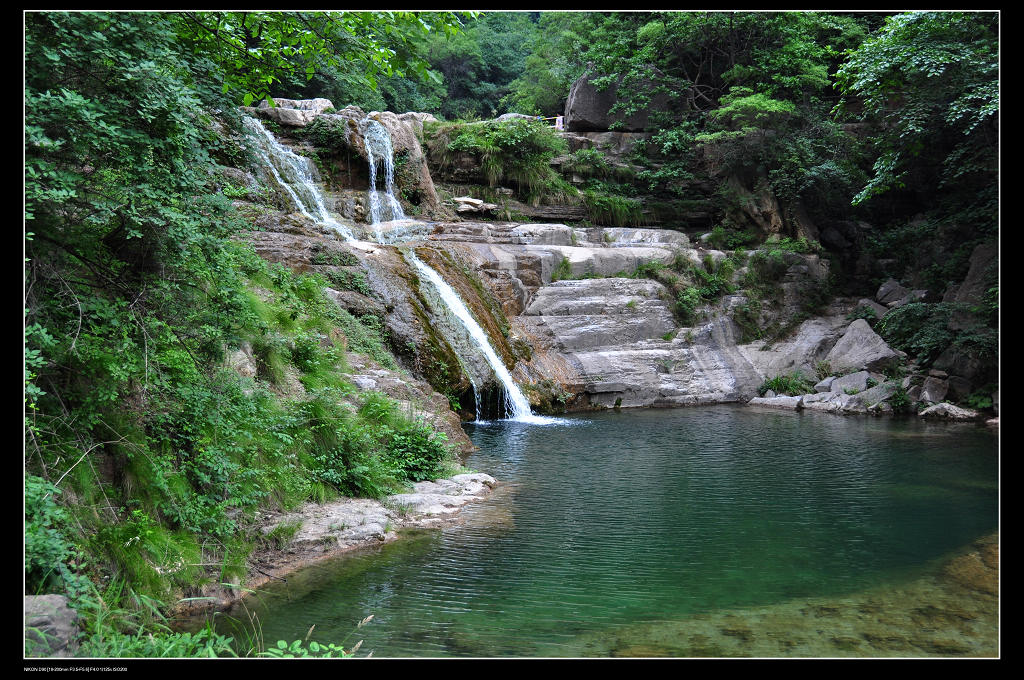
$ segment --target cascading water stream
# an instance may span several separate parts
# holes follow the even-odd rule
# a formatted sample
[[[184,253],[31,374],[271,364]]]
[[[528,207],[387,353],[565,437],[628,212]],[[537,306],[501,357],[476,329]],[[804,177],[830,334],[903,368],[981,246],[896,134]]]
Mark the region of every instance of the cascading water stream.
[[[394,194],[394,154],[389,131],[379,122],[368,117],[363,124],[363,134],[369,162],[369,193],[371,224],[375,225],[380,224],[385,213],[383,208],[387,208],[389,221],[406,219],[403,209]],[[383,163],[385,177],[384,196],[384,204],[382,205],[381,195],[376,186],[377,160]],[[378,240],[382,237],[378,229]]]
[[[561,422],[557,419],[533,415],[529,403],[492,347],[485,333],[455,291],[438,273],[420,260],[410,249],[405,254],[419,272],[436,290],[440,300],[464,329],[475,347],[486,360],[504,390],[505,419],[532,424],[547,424]],[[308,160],[286,148],[256,119],[246,118],[246,125],[257,134],[260,144],[258,152],[278,183],[285,189],[303,214],[336,230],[348,241],[355,240],[350,230],[330,217],[324,205],[323,198],[315,181]],[[364,140],[368,153],[370,169],[370,221],[375,227],[380,223],[383,213],[380,194],[376,189],[377,160],[384,163],[386,208],[392,221],[407,219],[393,191],[394,164],[392,143],[387,129],[377,121],[367,118],[364,124]],[[477,421],[481,422],[480,391],[474,379],[470,376],[476,398]],[[383,243],[385,239],[380,229],[376,227],[377,243]]]
[[[485,332],[479,325],[453,288],[434,270],[420,260],[411,249],[404,253],[420,274],[434,286],[444,304],[461,322],[475,343],[477,348],[486,359],[504,389],[506,419],[521,422],[544,424],[554,422],[556,419],[533,415],[528,401],[515,383],[507,369],[490,344]]]
[[[485,333],[456,293],[438,273],[420,260],[410,249],[405,254],[416,268],[436,289],[442,302],[461,323],[480,352],[485,358],[503,387],[506,419],[523,422],[548,423],[555,419],[533,416],[528,402],[493,349]],[[393,191],[393,179],[394,171],[393,148],[388,130],[378,121],[368,118],[364,122],[364,140],[369,161],[371,221],[375,225],[379,224],[382,215],[380,193],[376,189],[377,158],[384,163],[385,174],[385,195],[392,220],[407,219]],[[480,421],[480,392],[471,377],[476,400],[477,421]],[[377,235],[378,242],[384,241],[383,236],[378,228]]]
[[[256,118],[246,117],[243,122],[255,134],[259,144],[257,151],[279,185],[284,188],[303,215],[319,223],[325,224],[336,231],[348,241],[353,241],[354,237],[350,230],[329,215],[314,177],[310,161],[286,148]]]

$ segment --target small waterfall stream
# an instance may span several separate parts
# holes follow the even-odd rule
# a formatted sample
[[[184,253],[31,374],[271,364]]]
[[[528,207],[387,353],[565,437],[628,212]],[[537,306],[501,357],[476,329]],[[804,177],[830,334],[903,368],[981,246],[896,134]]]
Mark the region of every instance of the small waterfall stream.
[[[459,319],[480,352],[486,359],[504,389],[505,405],[505,418],[514,421],[541,424],[552,422],[556,419],[533,415],[528,401],[516,384],[502,361],[497,355],[490,343],[485,332],[476,321],[469,310],[455,291],[436,271],[422,262],[410,248],[404,254],[422,276],[426,278],[435,288],[444,304]],[[477,421],[481,419],[477,408]],[[476,398],[479,406],[479,391]]]
[[[343,236],[347,242],[355,239],[351,230],[331,217],[327,210],[313,173],[313,168],[309,159],[296,154],[284,146],[256,118],[244,117],[244,124],[253,132],[258,143],[257,151],[277,182],[288,194],[303,215],[319,223],[327,225]]]
[[[385,213],[383,208],[387,208],[387,221],[407,219],[394,193],[394,154],[389,131],[379,122],[368,117],[364,122],[363,134],[369,162],[369,194],[371,223],[375,225],[380,224]],[[377,160],[383,163],[385,174],[384,201],[382,205],[381,194],[376,188]],[[378,240],[380,240],[380,233],[378,229]]]
[[[419,259],[411,249],[403,249],[404,254],[417,270],[436,290],[441,301],[464,328],[476,349],[487,361],[504,391],[505,419],[532,424],[559,423],[557,419],[533,415],[528,401],[491,345],[485,333],[453,288],[433,269]],[[284,147],[257,119],[247,117],[244,122],[255,134],[260,143],[258,152],[278,183],[286,190],[302,213],[309,218],[332,227],[348,241],[355,241],[351,231],[328,214],[308,160]],[[393,191],[394,171],[394,155],[390,135],[385,127],[377,121],[367,118],[364,122],[364,141],[368,152],[370,176],[369,183],[370,218],[379,244],[386,240],[378,225],[383,221],[381,217],[387,214],[391,221],[407,219]],[[376,183],[377,162],[383,162],[385,180],[383,205]],[[477,422],[481,420],[479,387],[470,375],[476,398]]]

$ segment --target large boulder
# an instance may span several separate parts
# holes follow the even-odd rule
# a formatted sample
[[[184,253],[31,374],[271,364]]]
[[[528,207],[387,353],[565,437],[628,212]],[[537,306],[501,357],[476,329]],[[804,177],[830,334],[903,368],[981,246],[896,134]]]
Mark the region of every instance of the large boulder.
[[[566,130],[572,132],[605,131],[616,128],[622,131],[638,132],[646,130],[649,124],[649,114],[651,110],[664,110],[668,105],[668,94],[655,94],[650,103],[639,111],[628,115],[610,112],[618,101],[618,90],[622,83],[621,75],[613,84],[600,88],[593,83],[599,76],[588,73],[577,79],[571,87],[566,104],[564,118]],[[651,92],[654,84],[653,80],[648,80],[645,89]],[[658,71],[652,68],[651,75],[657,77]]]
[[[959,308],[952,315],[948,326],[951,331],[965,331],[975,325],[986,326],[984,314],[977,314],[973,309],[983,307],[990,288],[998,284],[999,269],[997,241],[978,245],[970,257],[970,268],[963,282],[948,297],[948,301],[958,304]],[[995,352],[985,356],[953,344],[941,353],[932,366],[944,370],[977,386],[995,378],[998,358]]]
[[[867,371],[859,371],[835,379],[831,384],[829,391],[834,392],[851,393],[860,392],[867,389],[867,381],[870,375]]]
[[[835,371],[856,370],[867,370],[871,372],[883,372],[887,368],[899,364],[906,355],[889,347],[882,338],[875,333],[864,319],[856,319],[824,358]]]
[[[887,306],[900,300],[909,295],[911,291],[903,287],[899,282],[894,279],[890,279],[883,283],[878,290],[875,297],[880,303]]]

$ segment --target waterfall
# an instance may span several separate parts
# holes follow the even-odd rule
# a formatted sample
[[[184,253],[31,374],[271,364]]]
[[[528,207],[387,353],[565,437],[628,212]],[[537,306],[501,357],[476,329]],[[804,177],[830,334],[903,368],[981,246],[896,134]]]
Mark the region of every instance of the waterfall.
[[[405,253],[420,275],[426,278],[435,288],[446,307],[456,316],[468,333],[479,351],[486,359],[504,389],[505,417],[509,420],[539,424],[553,422],[554,419],[533,415],[528,400],[518,388],[504,364],[494,351],[485,332],[476,321],[454,289],[433,269],[421,261],[410,249]],[[479,404],[479,392],[476,398]]]
[[[367,117],[364,121],[364,130],[363,134],[369,162],[369,195],[371,223],[375,225],[380,223],[384,214],[382,208],[386,208],[389,214],[387,221],[406,219],[403,209],[394,194],[394,155],[390,134],[380,122]],[[377,160],[383,162],[385,178],[384,205],[382,205],[381,194],[376,188]]]
[[[244,123],[256,136],[258,143],[257,152],[279,185],[286,191],[302,214],[315,222],[324,224],[338,232],[348,241],[354,240],[352,232],[329,215],[314,176],[312,163],[309,159],[294,153],[283,145],[255,118],[245,117]]]
[[[260,143],[257,151],[279,185],[284,188],[302,213],[309,218],[334,228],[348,241],[355,240],[350,230],[330,217],[324,205],[322,195],[315,180],[309,160],[287,149],[257,120],[246,117],[245,123],[256,135]],[[485,333],[455,291],[438,273],[418,258],[410,249],[406,255],[416,269],[436,290],[440,300],[469,337],[472,344],[486,360],[503,389],[506,419],[533,424],[556,423],[558,419],[532,415],[529,403],[492,347]],[[372,225],[380,224],[383,213],[380,194],[376,189],[376,172],[378,160],[384,163],[386,207],[390,215],[390,221],[407,219],[393,191],[394,166],[393,151],[390,135],[385,127],[377,121],[366,118],[364,133],[370,168],[370,200]],[[480,390],[474,377],[466,370],[475,394],[477,421],[480,421]],[[391,237],[412,235],[412,228],[393,230]],[[384,243],[384,236],[377,227],[377,243]]]

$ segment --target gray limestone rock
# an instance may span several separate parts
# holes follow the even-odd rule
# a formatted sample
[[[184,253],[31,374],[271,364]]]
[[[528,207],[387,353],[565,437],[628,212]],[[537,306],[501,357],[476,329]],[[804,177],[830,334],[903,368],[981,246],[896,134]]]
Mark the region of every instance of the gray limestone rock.
[[[69,607],[68,599],[64,595],[48,594],[49,595],[24,596],[25,655],[32,657],[72,657],[78,644],[74,639],[78,632],[78,613]]]
[[[920,401],[935,403],[941,402],[945,398],[948,391],[949,385],[947,381],[933,376],[929,376],[925,380],[921,387],[921,391],[919,397]]]
[[[333,108],[333,104],[328,99],[319,98],[308,100],[274,99],[275,106],[271,107],[267,100],[263,100],[256,109],[260,115],[283,125],[295,127],[303,127],[307,125],[328,108]]]
[[[857,369],[866,369],[870,371],[884,371],[885,368],[898,364],[905,355],[890,348],[881,337],[877,335],[863,319],[856,319],[851,323],[846,332],[832,348],[824,359],[836,370]]]
[[[911,292],[902,286],[899,282],[893,279],[889,279],[881,285],[876,294],[876,299],[883,305],[887,306],[904,298]]]
[[[797,410],[803,407],[804,396],[777,396],[773,397],[754,397],[748,403],[748,405],[784,409]]]
[[[968,421],[977,420],[979,416],[978,412],[946,403],[939,403],[920,411],[919,416],[926,419],[934,419]]]
[[[867,298],[863,298],[858,301],[858,307],[865,307],[871,309],[875,312],[877,318],[880,319],[890,310],[887,307]]]
[[[617,94],[622,78],[608,86],[597,88],[592,81],[598,76],[591,74],[584,74],[572,84],[567,98],[564,115],[565,119],[565,129],[572,132],[587,131],[608,131],[614,122],[624,131],[644,131],[648,125],[648,110],[663,110],[668,103],[667,95],[652,93],[652,100],[649,107],[628,116],[610,113],[611,108],[617,103]]]
[[[895,382],[885,382],[865,390],[855,395],[863,405],[869,408],[886,401],[896,392],[896,386]]]
[[[848,390],[852,392],[860,392],[867,389],[867,380],[871,375],[866,371],[860,371],[837,378],[831,383],[830,392],[837,392],[846,393]]]
[[[829,376],[818,382],[814,387],[816,392],[821,393],[827,393],[832,391],[831,387],[834,381],[837,379],[836,376]]]

